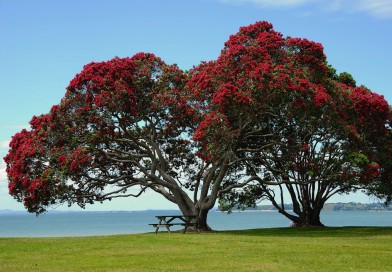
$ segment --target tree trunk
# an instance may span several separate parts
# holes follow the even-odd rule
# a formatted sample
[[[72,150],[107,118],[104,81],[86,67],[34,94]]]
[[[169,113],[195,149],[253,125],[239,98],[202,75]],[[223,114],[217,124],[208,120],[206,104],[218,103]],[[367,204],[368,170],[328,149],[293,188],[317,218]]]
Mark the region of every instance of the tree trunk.
[[[273,195],[267,192],[268,199],[270,200],[274,207],[278,209],[279,212],[287,218],[292,221],[292,227],[321,226],[325,226],[321,222],[320,218],[320,214],[322,209],[324,205],[324,201],[320,201],[315,203],[312,208],[310,203],[305,206],[302,202],[302,206],[298,201],[295,192],[292,188],[288,187],[292,199],[293,205],[293,213],[289,213],[285,208],[283,204],[278,204],[275,199]]]
[[[211,231],[212,229],[208,226],[207,222],[207,218],[209,210],[200,210],[198,214],[197,215],[196,222],[197,226],[200,231]]]
[[[302,210],[300,214],[294,218],[290,218],[293,222],[293,227],[322,227],[324,226],[321,221],[320,218],[321,208],[317,207],[316,208],[306,207],[306,208]]]
[[[210,209],[203,209],[197,208],[197,204],[192,205],[191,207],[182,203],[184,205],[178,205],[182,213],[185,215],[191,216],[196,215],[195,221],[191,222],[196,224],[195,228],[194,226],[191,226],[187,229],[192,230],[208,231],[212,230],[207,223],[207,221],[208,213]],[[197,225],[197,229],[196,228]]]

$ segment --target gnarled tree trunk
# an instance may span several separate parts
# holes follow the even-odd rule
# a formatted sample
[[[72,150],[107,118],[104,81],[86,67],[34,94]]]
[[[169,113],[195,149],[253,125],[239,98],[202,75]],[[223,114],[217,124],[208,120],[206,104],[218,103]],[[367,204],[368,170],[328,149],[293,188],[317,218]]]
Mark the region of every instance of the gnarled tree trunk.
[[[305,209],[297,216],[293,216],[289,218],[294,222],[292,226],[297,227],[322,227],[324,226],[321,221],[320,218],[321,208],[323,207],[319,207],[311,208],[309,207]]]
[[[302,194],[297,195],[294,190],[287,186],[288,190],[289,190],[292,202],[292,213],[286,210],[283,202],[279,204],[275,199],[274,194],[267,190],[265,190],[266,195],[273,205],[277,208],[279,212],[287,218],[292,221],[292,227],[322,227],[324,226],[320,218],[320,214],[327,199],[327,197],[323,198],[317,197],[317,194],[313,199],[307,196],[301,195]]]
[[[191,226],[187,228],[190,230],[194,229],[195,231],[199,230],[200,231],[210,231],[212,230],[208,224],[207,225],[207,221],[208,213],[210,209],[204,207],[200,208],[200,205],[196,203],[190,202],[192,203],[188,202],[187,203],[181,202],[183,203],[177,203],[183,215],[190,216],[196,216],[193,222],[190,222],[195,224],[195,226]]]
[[[207,218],[209,210],[205,210],[201,209],[198,213],[197,215],[196,222],[197,228],[201,231],[210,231],[212,230],[207,223]]]

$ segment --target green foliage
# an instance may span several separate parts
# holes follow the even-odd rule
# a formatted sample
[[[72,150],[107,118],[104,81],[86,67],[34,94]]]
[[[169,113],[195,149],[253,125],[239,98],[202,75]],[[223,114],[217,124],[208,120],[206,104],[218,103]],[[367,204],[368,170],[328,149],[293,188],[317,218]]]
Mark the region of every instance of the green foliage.
[[[337,78],[337,82],[338,81],[352,87],[356,87],[356,82],[351,74],[350,74],[346,72],[341,72]]]
[[[338,76],[336,72],[338,71],[334,68],[333,67],[333,66],[329,64],[328,63],[327,68],[328,77],[334,80],[337,80]]]
[[[369,160],[366,155],[358,152],[352,152],[350,156],[353,162],[353,166],[359,166],[370,163],[369,162]]]

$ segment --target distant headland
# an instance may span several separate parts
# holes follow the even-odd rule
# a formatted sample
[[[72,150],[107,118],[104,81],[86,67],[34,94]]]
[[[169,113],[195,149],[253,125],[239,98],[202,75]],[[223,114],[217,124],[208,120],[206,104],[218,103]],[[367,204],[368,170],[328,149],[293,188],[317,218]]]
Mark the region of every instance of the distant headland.
[[[326,203],[324,206],[323,211],[392,211],[392,206],[386,206],[382,203],[365,203],[367,204],[361,203],[350,202],[348,203]],[[273,205],[259,205],[253,208],[246,208],[246,210],[268,211],[272,211],[277,210]],[[292,210],[293,206],[292,204],[286,204],[285,207],[286,210]],[[235,211],[235,209],[232,210]]]

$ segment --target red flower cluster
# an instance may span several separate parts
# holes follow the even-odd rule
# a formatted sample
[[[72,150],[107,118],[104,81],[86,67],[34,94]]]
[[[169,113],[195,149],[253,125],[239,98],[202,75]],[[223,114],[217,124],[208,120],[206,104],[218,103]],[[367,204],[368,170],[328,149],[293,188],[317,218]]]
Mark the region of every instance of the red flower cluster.
[[[305,39],[285,38],[278,32],[274,31],[272,25],[267,22],[259,22],[246,27],[242,27],[238,33],[230,37],[217,60],[209,63],[203,63],[192,71],[187,87],[192,91],[194,96],[209,106],[204,109],[206,113],[204,121],[199,125],[203,128],[197,130],[197,140],[202,141],[204,131],[205,142],[210,141],[210,136],[204,128],[216,126],[215,130],[219,131],[229,123],[231,129],[225,133],[227,138],[234,138],[240,134],[240,124],[250,121],[241,121],[245,117],[253,116],[256,123],[263,118],[264,112],[270,108],[285,104],[290,106],[285,108],[289,112],[311,111],[323,107],[330,102],[331,96],[323,85],[323,79],[327,72],[326,59],[321,44],[312,42]],[[226,120],[220,126],[217,121],[210,117],[219,115]]]
[[[223,106],[229,104],[230,102],[242,104],[249,104],[251,101],[251,97],[244,93],[241,93],[237,87],[230,83],[226,83],[223,87],[219,88],[213,95],[212,102],[214,104]]]

